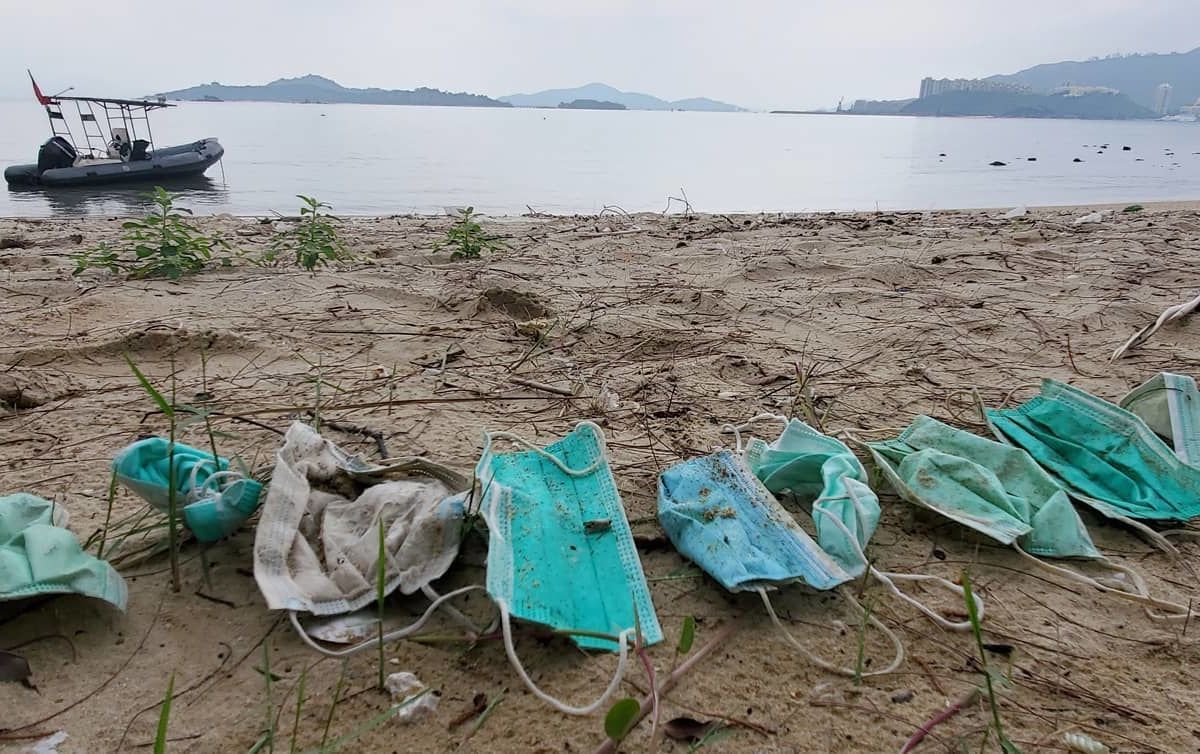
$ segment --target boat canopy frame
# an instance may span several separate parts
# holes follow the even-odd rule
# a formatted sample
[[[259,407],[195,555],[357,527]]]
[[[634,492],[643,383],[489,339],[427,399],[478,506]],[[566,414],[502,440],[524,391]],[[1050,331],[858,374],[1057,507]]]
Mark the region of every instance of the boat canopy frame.
[[[73,103],[78,117],[84,144],[89,153],[107,154],[115,127],[125,128],[130,140],[142,139],[146,141],[149,149],[153,150],[153,137],[149,119],[149,111],[175,106],[160,98],[156,100],[141,100],[53,95],[44,95],[29,71],[35,95],[46,111],[51,127],[52,135],[66,139],[78,152],[82,152],[63,111],[63,103]],[[101,128],[99,117],[104,119],[107,135]],[[139,133],[139,123],[142,129]]]

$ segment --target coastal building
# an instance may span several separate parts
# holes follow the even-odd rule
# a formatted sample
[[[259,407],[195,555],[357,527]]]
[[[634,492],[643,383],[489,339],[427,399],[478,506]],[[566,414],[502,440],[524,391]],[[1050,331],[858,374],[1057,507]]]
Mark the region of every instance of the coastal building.
[[[919,98],[924,98],[955,91],[964,91],[998,93],[1018,93],[1022,94],[1031,93],[1032,89],[1026,85],[1004,81],[985,79],[935,79],[931,77],[927,77],[921,80]]]
[[[1166,115],[1169,109],[1172,92],[1172,86],[1168,83],[1162,83],[1156,87],[1154,101],[1154,111],[1159,115]]]

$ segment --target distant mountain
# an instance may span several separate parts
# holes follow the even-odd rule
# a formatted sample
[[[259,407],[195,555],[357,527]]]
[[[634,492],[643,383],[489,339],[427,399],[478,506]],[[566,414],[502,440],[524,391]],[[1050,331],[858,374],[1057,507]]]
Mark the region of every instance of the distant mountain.
[[[899,109],[898,114],[914,115],[1102,119],[1131,119],[1156,117],[1152,111],[1136,103],[1122,93],[1089,91],[1050,94],[974,91],[952,91],[913,100]],[[861,112],[857,102],[852,112]]]
[[[1063,85],[1100,86],[1117,89],[1143,107],[1153,108],[1157,85],[1168,82],[1173,88],[1171,102],[1173,108],[1191,104],[1200,98],[1200,48],[1184,53],[1152,54],[1139,54],[1081,61],[1069,61],[1038,65],[1012,74],[995,76],[990,79],[1024,83],[1041,92],[1048,92]]]
[[[560,103],[583,99],[612,102],[624,105],[627,109],[644,110],[680,110],[722,112],[736,112],[742,109],[734,105],[705,98],[693,98],[674,101],[667,101],[650,95],[633,92],[625,92],[601,83],[592,83],[584,86],[567,89],[552,89],[530,94],[515,94],[498,98],[501,102],[506,102],[518,107],[540,107],[555,108]]]
[[[358,89],[344,87],[330,79],[315,75],[308,75],[295,78],[282,78],[263,85],[231,86],[214,83],[162,93],[167,99],[199,101],[225,100],[230,101],[306,102],[441,106],[510,107],[508,103],[477,94],[444,92],[440,90],[422,87],[414,90],[388,90],[377,88]]]
[[[576,109],[599,110],[627,110],[626,106],[619,103],[604,101],[585,99],[577,99],[569,102],[563,102],[558,104],[558,109]]]

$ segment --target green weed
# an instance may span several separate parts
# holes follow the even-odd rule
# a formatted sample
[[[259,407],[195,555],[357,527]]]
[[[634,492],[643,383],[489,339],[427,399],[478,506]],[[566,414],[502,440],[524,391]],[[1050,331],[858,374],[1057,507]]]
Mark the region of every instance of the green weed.
[[[164,754],[166,749],[169,717],[170,713],[173,695],[174,673],[172,673],[169,678],[167,690],[161,706],[153,748],[154,754]]]
[[[143,219],[126,221],[121,225],[125,232],[118,247],[103,243],[74,257],[76,264],[73,274],[77,275],[89,269],[106,269],[114,274],[127,274],[136,278],[163,277],[176,280],[187,274],[201,272],[214,258],[214,248],[229,249],[228,244],[221,239],[207,236],[185,219],[192,214],[188,209],[174,206],[174,196],[161,187],[156,186],[150,197],[156,209]],[[230,264],[230,257],[222,255],[217,259],[223,264]]]
[[[354,257],[341,240],[333,222],[334,218],[321,210],[331,209],[330,205],[308,196],[296,195],[303,203],[300,209],[300,222],[293,227],[277,235],[268,248],[256,261],[259,265],[276,266],[282,258],[291,257],[297,266],[311,272],[319,266],[327,266],[330,262],[351,261]]]
[[[985,683],[985,689],[993,718],[992,725],[984,739],[984,746],[993,728],[1004,754],[1021,754],[1021,750],[1006,736],[1001,719],[994,681],[1004,686],[1009,682],[1002,674],[989,668],[986,650],[983,642],[977,604],[973,592],[969,572],[964,570],[961,578],[968,617],[979,654],[980,663]]]
[[[434,244],[435,252],[447,247],[452,248],[451,259],[478,259],[484,251],[494,252],[507,246],[499,238],[486,234],[480,224],[476,221],[473,207],[467,207],[461,213],[457,222],[447,231],[445,239]]]

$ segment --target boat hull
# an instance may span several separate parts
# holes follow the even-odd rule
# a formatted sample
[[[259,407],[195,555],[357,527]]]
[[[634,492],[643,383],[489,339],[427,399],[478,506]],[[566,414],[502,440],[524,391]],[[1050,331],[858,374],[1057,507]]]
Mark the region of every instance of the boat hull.
[[[210,137],[188,144],[156,150],[147,154],[147,159],[128,162],[86,165],[49,169],[39,173],[36,165],[15,165],[4,170],[4,178],[9,185],[46,187],[105,185],[121,183],[146,182],[160,183],[171,179],[200,175],[223,157],[224,150],[217,140]]]

